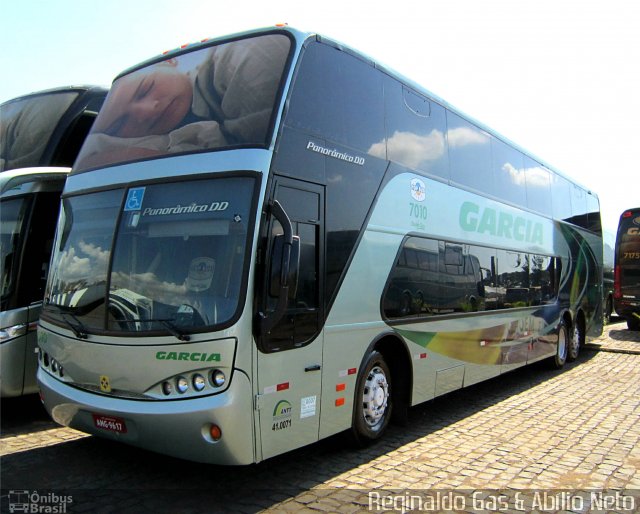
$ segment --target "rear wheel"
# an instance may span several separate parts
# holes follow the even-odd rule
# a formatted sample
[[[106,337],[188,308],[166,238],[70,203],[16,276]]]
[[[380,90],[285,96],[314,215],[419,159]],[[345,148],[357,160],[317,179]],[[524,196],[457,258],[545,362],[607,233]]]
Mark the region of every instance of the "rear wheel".
[[[578,318],[574,324],[571,331],[571,336],[568,343],[568,347],[567,360],[571,362],[576,360],[578,358],[581,346],[583,345],[583,341],[584,335],[582,326],[581,322]]]
[[[382,354],[374,350],[369,355],[364,364],[358,379],[354,407],[352,430],[356,440],[361,444],[366,444],[377,439],[382,436],[390,420],[392,407],[391,398],[391,374]]]
[[[605,308],[603,315],[603,321],[605,325],[610,323],[613,310],[613,303],[611,297],[607,297]]]
[[[558,369],[562,368],[566,362],[567,358],[569,343],[569,332],[567,326],[565,322],[561,322],[558,328],[558,337],[556,353],[552,360],[552,364],[553,368]]]

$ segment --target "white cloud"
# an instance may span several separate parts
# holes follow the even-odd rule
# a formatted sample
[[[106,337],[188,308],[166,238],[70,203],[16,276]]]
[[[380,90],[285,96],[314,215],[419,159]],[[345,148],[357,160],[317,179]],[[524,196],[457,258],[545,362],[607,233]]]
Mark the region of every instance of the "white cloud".
[[[457,148],[470,145],[485,144],[489,144],[490,140],[486,135],[481,132],[465,127],[460,127],[448,130],[448,140],[450,147]]]
[[[522,187],[525,183],[525,174],[522,169],[518,169],[509,162],[505,162],[501,168],[504,171],[509,175],[511,183],[515,184]]]
[[[411,168],[417,168],[423,161],[434,161],[440,159],[443,155],[445,151],[445,143],[443,133],[435,129],[429,134],[423,136],[409,132],[397,131],[388,139],[386,145],[389,159],[403,164]],[[385,143],[382,141],[371,146],[368,153],[373,156],[385,159]]]

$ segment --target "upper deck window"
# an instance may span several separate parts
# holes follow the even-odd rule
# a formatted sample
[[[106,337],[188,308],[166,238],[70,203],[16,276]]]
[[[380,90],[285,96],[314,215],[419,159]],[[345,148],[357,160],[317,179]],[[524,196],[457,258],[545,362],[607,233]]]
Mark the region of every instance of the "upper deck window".
[[[384,128],[384,103],[382,73],[375,69],[370,65],[351,54],[325,44],[313,43],[306,47],[291,95],[289,109],[285,123],[290,127],[300,130],[308,134],[380,157],[385,154],[383,147],[385,139]]]
[[[272,118],[291,45],[288,37],[281,34],[270,34],[230,42],[190,52],[140,68],[115,80],[110,92],[76,163],[75,171],[169,154],[212,150],[242,146],[267,146],[270,141]]]

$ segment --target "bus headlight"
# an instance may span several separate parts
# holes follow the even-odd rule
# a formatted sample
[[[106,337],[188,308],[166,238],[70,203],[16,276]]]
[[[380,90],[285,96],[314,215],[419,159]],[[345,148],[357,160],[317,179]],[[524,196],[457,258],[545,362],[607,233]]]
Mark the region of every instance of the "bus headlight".
[[[199,392],[203,390],[205,388],[206,384],[205,378],[201,375],[196,373],[193,377],[193,386],[195,390],[195,391]]]
[[[217,387],[221,387],[225,384],[226,378],[223,372],[219,370],[213,370],[211,374],[211,382],[213,386]]]
[[[167,395],[167,396],[171,394],[173,391],[173,387],[171,383],[167,381],[165,381],[164,383],[163,381],[162,388],[163,394]]]
[[[189,384],[186,378],[181,376],[177,378],[176,383],[176,389],[178,393],[182,394],[186,392],[188,390]]]

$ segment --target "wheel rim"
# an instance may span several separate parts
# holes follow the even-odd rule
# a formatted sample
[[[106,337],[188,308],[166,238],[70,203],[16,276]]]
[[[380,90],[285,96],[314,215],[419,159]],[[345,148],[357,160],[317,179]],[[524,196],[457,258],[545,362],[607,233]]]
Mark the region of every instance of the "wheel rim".
[[[375,429],[383,423],[385,414],[387,409],[389,394],[389,384],[384,370],[379,366],[374,366],[370,371],[365,382],[363,397],[363,409],[364,419],[369,427]]]
[[[557,355],[560,360],[564,360],[567,350],[567,334],[566,330],[561,329],[559,332],[558,343],[558,348]]]

